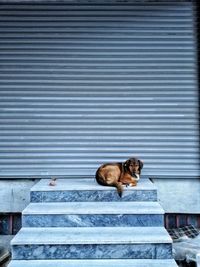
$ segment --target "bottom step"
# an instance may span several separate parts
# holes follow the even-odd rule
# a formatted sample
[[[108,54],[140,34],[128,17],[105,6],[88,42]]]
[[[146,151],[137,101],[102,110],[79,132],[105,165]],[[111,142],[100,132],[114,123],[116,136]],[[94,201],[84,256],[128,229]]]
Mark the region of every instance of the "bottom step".
[[[62,267],[111,267],[162,267],[160,266],[169,267],[177,267],[177,265],[174,260],[170,259],[159,260],[147,259],[136,259],[138,260],[133,259],[127,260],[27,260],[29,261],[23,260],[14,260],[7,266],[10,267],[53,267],[57,266]]]

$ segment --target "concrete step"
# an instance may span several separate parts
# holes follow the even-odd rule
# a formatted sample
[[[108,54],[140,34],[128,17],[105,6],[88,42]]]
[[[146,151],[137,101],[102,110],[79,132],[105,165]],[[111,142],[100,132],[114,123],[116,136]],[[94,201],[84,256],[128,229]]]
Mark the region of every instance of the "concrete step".
[[[19,260],[30,259],[28,260],[41,259],[172,259],[172,252],[171,239],[166,230],[162,227],[74,227],[58,228],[52,227],[50,228],[22,228],[12,241],[12,253],[13,259]]]
[[[159,260],[149,259],[138,259],[112,260],[108,259],[110,260],[28,260],[30,261],[22,260],[12,260],[8,267],[57,267],[55,266],[62,267],[162,267],[160,266],[169,267],[177,267],[177,266],[174,260],[170,259]]]
[[[125,187],[122,198],[119,197],[115,187],[111,187],[98,185],[94,179],[58,179],[55,186],[49,186],[49,179],[41,179],[31,190],[31,202],[67,202],[71,201],[76,202],[104,201],[108,202],[113,201],[157,201],[157,192],[155,187],[153,183],[151,183],[149,179],[140,179],[136,187]]]
[[[22,222],[24,227],[90,227],[109,226],[113,227],[120,226],[164,226],[163,217],[164,212],[159,203],[155,202],[86,202],[59,202],[54,203],[30,203],[23,212],[23,218]]]

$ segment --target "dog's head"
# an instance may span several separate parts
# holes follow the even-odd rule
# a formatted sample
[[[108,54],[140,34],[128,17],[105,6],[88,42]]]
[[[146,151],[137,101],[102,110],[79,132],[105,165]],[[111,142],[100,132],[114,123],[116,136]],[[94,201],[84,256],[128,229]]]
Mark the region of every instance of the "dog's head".
[[[141,170],[143,167],[143,162],[140,160],[136,158],[131,158],[129,159],[124,163],[125,171],[129,172],[132,176],[137,176],[135,177],[139,179],[139,175],[141,174]]]

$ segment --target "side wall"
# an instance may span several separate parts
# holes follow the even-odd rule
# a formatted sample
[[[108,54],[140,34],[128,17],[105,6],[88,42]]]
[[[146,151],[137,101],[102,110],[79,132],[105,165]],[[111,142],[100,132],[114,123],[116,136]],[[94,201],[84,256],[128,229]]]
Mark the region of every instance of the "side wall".
[[[154,182],[156,185],[158,189],[158,198],[160,202],[166,213],[181,213],[196,214],[200,213],[200,179],[161,179],[155,179]]]
[[[36,180],[25,180],[21,179],[17,180],[13,180],[9,179],[11,180],[0,180],[0,213],[15,213],[22,212],[23,209],[27,206],[30,201],[30,188],[38,181]]]

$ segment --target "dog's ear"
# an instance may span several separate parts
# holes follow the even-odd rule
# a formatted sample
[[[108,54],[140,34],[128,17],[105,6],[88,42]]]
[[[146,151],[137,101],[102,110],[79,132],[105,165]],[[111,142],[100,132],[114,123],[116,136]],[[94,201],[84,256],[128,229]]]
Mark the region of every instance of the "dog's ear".
[[[139,160],[138,159],[140,170],[142,169],[144,164],[143,165],[143,161]]]
[[[130,165],[130,159],[129,159],[125,161],[125,165],[127,166]]]
[[[129,167],[130,163],[130,160],[126,160],[124,164],[125,170],[127,171]]]

